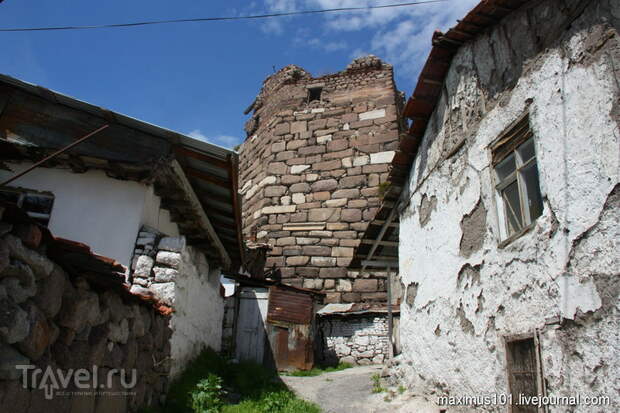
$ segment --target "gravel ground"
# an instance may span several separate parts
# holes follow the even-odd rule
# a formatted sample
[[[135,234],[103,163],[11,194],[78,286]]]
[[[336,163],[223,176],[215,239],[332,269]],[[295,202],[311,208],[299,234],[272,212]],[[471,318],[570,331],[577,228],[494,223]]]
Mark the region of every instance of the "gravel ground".
[[[321,407],[324,413],[386,413],[391,412],[439,413],[438,409],[424,399],[406,394],[400,395],[393,389],[389,391],[376,394],[372,393],[372,376],[381,372],[383,366],[361,366],[330,373],[326,373],[313,377],[304,377],[282,376],[281,378],[291,390],[295,392],[299,397],[315,403]],[[386,401],[386,397],[391,401]]]

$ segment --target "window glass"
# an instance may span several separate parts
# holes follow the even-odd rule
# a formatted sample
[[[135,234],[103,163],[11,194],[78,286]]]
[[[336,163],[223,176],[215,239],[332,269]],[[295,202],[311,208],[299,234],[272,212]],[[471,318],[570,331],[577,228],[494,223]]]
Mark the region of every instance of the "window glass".
[[[505,212],[508,223],[508,232],[511,234],[519,230],[523,227],[518,184],[516,180],[503,190],[502,196],[504,200]]]
[[[535,154],[534,143],[532,137],[525,142],[519,146],[518,151],[522,161],[522,163],[526,163],[529,160],[535,156]]]
[[[522,170],[522,176],[525,183],[527,194],[527,199],[530,217],[530,221],[533,221],[542,214],[543,206],[542,200],[540,192],[538,172],[536,163],[533,163]]]
[[[25,194],[22,205],[22,208],[29,212],[47,214],[51,213],[54,199],[51,197],[34,194]]]
[[[512,153],[499,163],[495,168],[499,182],[503,181],[507,177],[515,170],[516,166],[515,161],[515,157],[514,153]]]
[[[19,192],[8,191],[0,190],[0,200],[9,202],[17,204],[19,200],[20,196]]]

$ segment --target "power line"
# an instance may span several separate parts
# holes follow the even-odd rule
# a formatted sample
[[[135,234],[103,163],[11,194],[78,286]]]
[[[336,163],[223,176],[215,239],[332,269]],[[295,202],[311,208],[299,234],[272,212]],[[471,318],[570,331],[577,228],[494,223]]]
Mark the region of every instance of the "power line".
[[[177,19],[146,21],[129,23],[106,24],[100,25],[65,26],[47,27],[7,28],[0,28],[0,32],[19,32],[42,31],[78,30],[129,27],[164,24],[215,21],[230,21],[247,20],[289,16],[331,13],[338,12],[346,12],[388,8],[405,7],[433,3],[445,2],[449,0],[424,0],[422,1],[375,6],[353,7],[349,7],[326,9],[286,12],[256,15],[238,16]]]

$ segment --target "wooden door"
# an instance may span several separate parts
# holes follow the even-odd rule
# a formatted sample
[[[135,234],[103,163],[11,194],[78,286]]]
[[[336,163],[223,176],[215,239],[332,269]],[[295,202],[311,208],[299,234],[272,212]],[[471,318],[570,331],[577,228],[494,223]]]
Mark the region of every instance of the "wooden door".
[[[266,334],[265,330],[268,304],[268,290],[264,288],[256,288],[244,287],[240,292],[239,308],[236,341],[236,355],[237,359],[247,361],[252,361],[263,364],[265,348]]]

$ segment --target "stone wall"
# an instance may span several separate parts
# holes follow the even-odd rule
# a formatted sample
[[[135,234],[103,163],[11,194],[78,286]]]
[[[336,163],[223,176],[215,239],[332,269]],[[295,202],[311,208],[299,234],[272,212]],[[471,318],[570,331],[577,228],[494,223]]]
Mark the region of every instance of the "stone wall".
[[[370,315],[368,316],[350,316],[346,317],[336,316],[324,316],[320,318],[320,328],[325,347],[323,353],[326,362],[343,362],[360,365],[381,364],[389,357],[388,322],[386,315]]]
[[[52,248],[42,241],[42,231],[36,225],[2,221],[5,210],[0,206],[0,411],[26,413],[57,412],[87,413],[137,411],[139,407],[161,403],[169,387],[170,353],[170,338],[169,317],[154,308],[150,301],[143,301],[122,288],[122,274],[118,275],[119,286],[104,278],[115,274],[97,274],[101,282],[96,284],[74,273],[68,273],[57,263],[47,257],[46,249]],[[89,375],[95,375],[100,386],[78,388],[72,378],[78,375],[90,383]],[[29,365],[27,388],[22,387],[22,370],[17,370],[16,365]],[[110,373],[114,369],[124,369],[125,376]],[[60,380],[61,376],[71,378],[66,388]],[[53,375],[46,375],[46,367],[53,368]],[[108,388],[107,376],[113,377]],[[122,383],[131,385],[123,388]]]
[[[549,412],[604,412],[619,410],[620,359],[617,354],[620,319],[618,306],[620,255],[620,191],[620,149],[618,69],[620,58],[620,9],[617,1],[592,2],[567,25],[570,14],[557,11],[576,9],[582,2],[550,0],[532,3],[507,17],[493,29],[459,48],[443,86],[443,95],[431,119],[412,169],[406,200],[409,204],[400,218],[400,275],[406,291],[401,308],[401,341],[403,352],[396,378],[416,391],[427,394],[458,396],[508,392],[504,337],[538,333],[544,382],[549,396],[610,395],[612,404],[599,409],[586,406],[549,406]],[[531,229],[507,244],[502,239],[489,145],[526,110],[534,137],[544,210]],[[479,406],[476,411],[506,411],[504,406]],[[449,411],[471,411],[471,407],[450,407]]]
[[[251,108],[254,112],[246,127],[248,138],[240,149],[240,192],[243,196],[243,231],[246,238],[269,243],[273,247],[265,265],[279,267],[284,282],[291,285],[319,290],[327,293],[326,302],[386,301],[385,274],[364,274],[365,279],[357,279],[358,274],[347,271],[354,249],[379,207],[390,164],[398,144],[401,127],[398,115],[402,99],[396,90],[391,66],[372,56],[355,60],[344,72],[315,78],[297,66],[287,66],[266,80],[259,95]],[[320,100],[309,101],[309,90],[312,86],[322,88]]]
[[[168,237],[148,227],[143,227],[138,236],[132,264],[133,270],[131,276],[131,292],[152,294],[160,301],[175,308],[171,318],[170,326],[172,330],[172,377],[177,376],[189,362],[198,355],[203,348],[208,347],[216,351],[221,349],[222,326],[224,310],[224,300],[221,295],[220,276],[219,268],[211,268],[204,254],[193,247],[187,245],[184,237]]]

